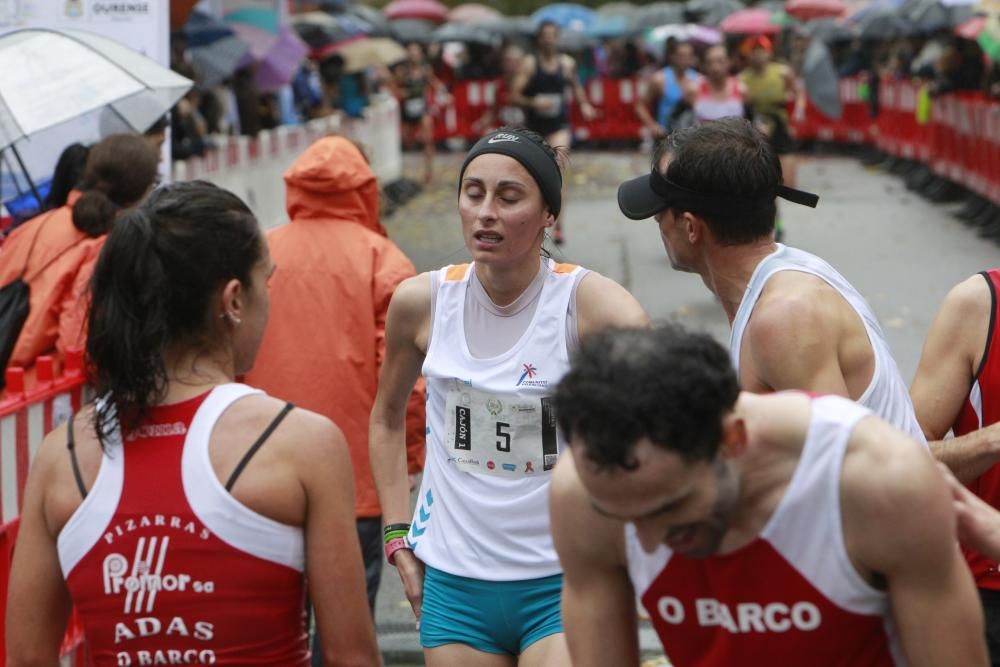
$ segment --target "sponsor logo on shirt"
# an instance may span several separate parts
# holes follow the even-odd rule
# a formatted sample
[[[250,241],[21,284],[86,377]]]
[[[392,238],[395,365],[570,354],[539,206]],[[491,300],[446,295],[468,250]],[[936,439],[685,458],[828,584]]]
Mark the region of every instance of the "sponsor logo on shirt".
[[[493,460],[488,460],[486,466],[489,470],[494,470],[496,466],[496,465]]]
[[[213,594],[215,586],[214,581],[197,581],[189,573],[163,573],[170,541],[170,536],[155,537],[139,537],[131,567],[128,558],[118,553],[112,553],[105,557],[102,567],[104,594],[115,596],[124,595],[123,610],[125,614],[152,613],[158,593],[162,591]]]
[[[538,372],[538,370],[530,363],[526,363],[522,364],[523,370],[515,386],[519,387],[522,386],[545,387],[549,384],[547,380],[533,380]]]
[[[130,441],[133,440],[147,438],[166,437],[184,435],[187,433],[187,426],[182,422],[178,421],[173,423],[141,425],[129,433],[126,439]]]
[[[505,463],[501,465],[503,469],[510,472],[514,472],[517,470],[517,466],[515,464],[509,463]]]
[[[822,616],[818,607],[811,602],[802,601],[789,604],[781,602],[764,603],[744,602],[731,605],[712,598],[696,598],[694,602],[694,620],[700,627],[718,627],[734,634],[800,631],[806,632],[815,630],[822,624]],[[680,625],[688,621],[688,611],[680,599],[664,595],[656,603],[657,614],[665,622],[672,625]]]
[[[527,461],[525,464],[525,468],[524,472],[527,473],[534,473],[535,471],[533,467],[533,465],[531,461]]]

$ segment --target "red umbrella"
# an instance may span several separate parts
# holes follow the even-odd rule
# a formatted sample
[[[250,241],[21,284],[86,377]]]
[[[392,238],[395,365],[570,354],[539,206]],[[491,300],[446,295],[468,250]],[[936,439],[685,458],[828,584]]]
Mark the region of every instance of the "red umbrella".
[[[969,40],[976,41],[985,28],[986,20],[986,16],[975,16],[958,25],[954,30],[954,33],[961,38]]]
[[[790,15],[798,19],[807,21],[818,18],[831,17],[838,17],[844,14],[847,9],[847,4],[842,0],[786,0],[785,7],[785,12]]]
[[[781,26],[774,22],[772,12],[764,9],[750,8],[737,11],[731,14],[720,23],[719,28],[726,33],[758,35],[763,34],[775,34],[781,31]]]
[[[448,15],[448,8],[436,0],[394,0],[383,8],[383,15],[389,20],[402,19],[421,19],[439,23],[446,22]]]
[[[471,2],[454,7],[448,14],[448,20],[452,22],[463,23],[478,23],[498,19],[503,15],[500,12],[492,7],[483,4]]]

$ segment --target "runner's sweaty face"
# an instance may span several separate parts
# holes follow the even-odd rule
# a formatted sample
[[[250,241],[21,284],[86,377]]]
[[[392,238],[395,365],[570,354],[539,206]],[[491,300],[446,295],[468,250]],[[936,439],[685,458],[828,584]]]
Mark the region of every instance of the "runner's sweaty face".
[[[733,518],[739,493],[739,481],[733,464],[720,455],[712,461],[686,461],[678,453],[656,446],[643,437],[633,450],[638,465],[634,470],[612,469],[598,469],[586,459],[582,442],[570,447],[578,474],[597,512],[608,517],[632,523],[641,546],[649,554],[663,543],[678,554],[693,558],[703,558],[717,553]]]
[[[487,153],[474,158],[467,167],[460,185],[459,210],[465,243],[476,262],[488,264],[507,264],[524,260],[526,255],[538,257],[546,227],[555,222],[543,200],[541,191],[530,173],[516,159],[501,154]]]

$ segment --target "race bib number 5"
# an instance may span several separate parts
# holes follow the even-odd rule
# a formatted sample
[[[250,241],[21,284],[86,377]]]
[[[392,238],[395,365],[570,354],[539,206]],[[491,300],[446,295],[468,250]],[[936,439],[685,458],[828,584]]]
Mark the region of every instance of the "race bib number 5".
[[[449,390],[446,403],[447,417],[446,446],[450,448],[449,459],[460,469],[466,472],[512,477],[523,477],[548,472],[554,467],[558,456],[558,445],[555,414],[550,397],[520,397],[498,396],[466,387]]]

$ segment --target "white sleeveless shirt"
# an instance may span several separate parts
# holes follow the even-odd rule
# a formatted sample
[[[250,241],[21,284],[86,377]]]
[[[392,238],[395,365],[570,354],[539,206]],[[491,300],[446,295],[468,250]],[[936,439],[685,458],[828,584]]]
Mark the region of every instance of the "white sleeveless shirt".
[[[842,397],[827,396],[812,400],[809,427],[798,462],[781,500],[759,535],[748,544],[732,552],[696,559],[673,553],[664,543],[648,554],[639,543],[633,523],[625,524],[625,539],[629,575],[636,593],[648,613],[673,665],[801,665],[830,666],[854,665],[902,667],[905,663],[887,592],[873,588],[857,571],[845,547],[841,513],[841,471],[850,436],[858,422],[872,412]]]
[[[738,370],[744,332],[757,302],[768,280],[778,272],[789,270],[811,274],[823,280],[844,298],[863,322],[874,354],[875,368],[869,385],[857,401],[893,426],[905,432],[926,446],[926,440],[916,418],[906,384],[903,380],[875,314],[862,296],[844,277],[825,261],[807,252],[778,243],[778,249],[759,263],[752,275],[732,325],[729,348],[734,367]]]
[[[575,266],[545,260],[540,269],[547,273],[531,324],[517,342],[506,352],[490,358],[474,358],[470,352],[463,327],[466,295],[474,264],[450,266],[439,270],[431,336],[422,372],[427,382],[427,455],[422,484],[408,539],[418,557],[427,565],[451,574],[483,580],[508,581],[542,578],[562,571],[552,542],[548,510],[548,490],[552,468],[563,448],[549,396],[570,365],[565,323],[575,285],[587,271]]]

